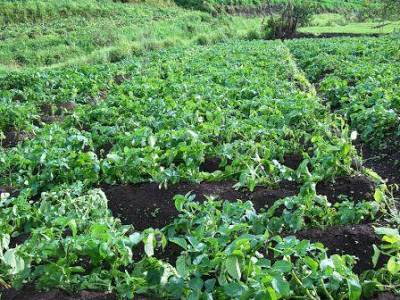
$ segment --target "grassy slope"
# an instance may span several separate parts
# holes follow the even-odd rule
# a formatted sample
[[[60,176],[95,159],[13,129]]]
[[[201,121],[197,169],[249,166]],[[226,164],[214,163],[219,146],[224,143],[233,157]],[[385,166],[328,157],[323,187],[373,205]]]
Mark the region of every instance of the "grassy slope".
[[[182,9],[173,5],[131,4],[113,3],[109,1],[101,1],[87,0],[79,2],[74,0],[64,1],[62,6],[53,0],[42,1],[33,4],[27,1],[24,11],[21,3],[12,4],[8,1],[0,5],[0,21],[2,19],[0,35],[0,72],[10,71],[28,67],[49,67],[89,63],[101,63],[109,61],[115,61],[135,55],[145,50],[166,47],[179,44],[184,45],[195,43],[208,44],[235,38],[243,38],[251,29],[259,27],[260,22],[258,18],[227,17],[223,16],[215,18],[207,13]],[[59,14],[63,18],[56,18]]]

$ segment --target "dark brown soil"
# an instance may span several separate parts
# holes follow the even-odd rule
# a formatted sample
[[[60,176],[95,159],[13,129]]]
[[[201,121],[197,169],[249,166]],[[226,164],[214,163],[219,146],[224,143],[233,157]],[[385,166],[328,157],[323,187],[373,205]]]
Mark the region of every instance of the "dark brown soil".
[[[384,179],[386,180],[389,185],[395,184],[400,185],[400,145],[400,137],[396,140],[388,140],[386,144],[387,148],[381,150],[372,148],[369,144],[360,144],[356,145],[357,149],[364,159],[364,166],[372,169]],[[400,191],[396,191],[395,196],[400,197]]]
[[[302,239],[307,239],[313,242],[320,242],[329,249],[328,254],[348,254],[357,256],[359,259],[353,270],[359,274],[366,270],[374,268],[371,259],[374,253],[372,245],[379,245],[382,237],[374,233],[373,227],[367,224],[362,224],[360,225],[333,226],[326,229],[313,228],[296,234],[297,238]],[[385,261],[385,257],[381,256],[378,262],[378,267],[382,266]]]
[[[373,299],[376,300],[400,300],[400,296],[389,292],[384,292],[376,295],[375,296]],[[365,300],[367,300],[366,298]]]
[[[105,158],[110,151],[113,146],[111,143],[108,143],[96,149],[95,152],[99,158]]]
[[[57,108],[55,112],[56,115],[60,115],[64,110],[71,111],[72,111],[75,109],[76,105],[74,102],[58,102],[54,103],[46,103],[42,104],[39,106],[42,112],[48,115],[52,115],[53,113],[53,107],[55,107]]]
[[[300,154],[295,154],[291,155],[285,155],[283,164],[287,167],[292,168],[290,169],[296,170],[304,160],[303,156]]]
[[[65,119],[59,116],[50,116],[42,115],[41,117],[41,121],[48,124],[52,124],[57,122],[61,122]]]
[[[371,179],[365,176],[344,176],[342,177],[336,178],[334,183],[324,182],[317,184],[317,193],[323,195],[327,196],[329,200],[333,203],[340,202],[340,196],[344,195],[348,197],[353,201],[356,202],[364,200],[374,200],[374,191],[377,184]]]
[[[20,244],[23,244],[26,240],[30,238],[30,233],[23,233],[15,237],[11,238],[9,246],[11,248],[13,248]]]
[[[123,74],[125,75],[118,75],[114,77],[115,84],[116,82],[118,85],[122,84],[123,81],[128,80],[132,77],[131,76],[127,74]]]
[[[196,195],[196,201],[204,201],[206,195],[215,195],[224,200],[234,201],[239,200],[251,200],[256,210],[272,205],[278,199],[298,194],[298,188],[296,184],[291,182],[283,182],[280,189],[273,190],[262,187],[258,187],[251,193],[241,190],[236,190],[233,188],[234,182],[224,182],[207,182],[199,184],[189,183],[181,183],[168,186],[168,190],[160,189],[158,184],[152,183],[132,185],[108,186],[103,186],[103,189],[109,201],[109,207],[115,216],[119,216],[124,224],[133,224],[137,230],[142,230],[150,227],[157,228],[163,227],[170,223],[174,217],[178,215],[174,205],[173,197],[178,194],[185,194],[191,191]]]
[[[212,158],[208,158],[200,165],[199,170],[203,172],[207,172],[211,173],[218,170],[223,170],[224,168],[225,167],[220,167],[220,165],[222,162],[222,160],[220,158],[216,157]]]
[[[76,106],[77,105],[73,102],[59,102],[55,103],[46,103],[42,104],[39,106],[41,111],[42,111],[41,117],[41,121],[45,123],[51,124],[57,122],[62,122],[64,118],[63,115],[64,111],[70,112],[74,110]],[[54,107],[55,111],[53,112]]]
[[[2,147],[7,148],[15,147],[19,142],[23,141],[26,135],[22,132],[14,130],[10,130],[5,132],[5,138],[1,143]]]
[[[186,195],[190,191],[197,196],[196,201],[204,201],[204,196],[213,195],[219,196],[222,200],[235,201],[239,199],[244,201],[251,200],[256,210],[259,211],[267,206],[270,207],[277,200],[285,197],[297,195],[299,192],[299,187],[296,183],[287,181],[282,181],[277,189],[269,189],[258,185],[252,193],[246,190],[236,190],[233,188],[234,182],[223,181],[221,182],[204,182],[200,184],[190,183],[184,183],[169,185],[167,189],[160,189],[158,184],[151,183],[112,186],[106,185],[102,187],[109,201],[109,207],[115,216],[120,218],[124,224],[133,224],[137,230],[142,230],[150,227],[157,228],[163,227],[170,223],[174,217],[178,215],[174,205],[173,197],[178,194]],[[353,177],[339,177],[334,184],[330,183],[321,183],[317,185],[317,192],[322,195],[326,195],[330,202],[335,203],[340,201],[340,195],[344,195],[353,201],[372,200],[375,183],[369,179],[363,176],[355,176]],[[211,164],[212,161],[207,164],[208,171],[212,171],[219,163]]]
[[[34,286],[30,284],[24,286],[22,290],[18,291],[12,288],[2,290],[0,286],[0,299],[5,300],[66,300],[118,300],[116,294],[110,292],[88,291],[84,290],[71,295],[57,289],[51,290],[46,292],[42,292],[36,291]],[[133,298],[135,300],[156,300],[160,298],[146,297],[138,295]]]
[[[9,186],[0,186],[0,194],[3,193],[9,193],[11,197],[17,197],[19,195],[19,191],[14,189]]]
[[[72,295],[69,295],[62,291],[58,290],[51,290],[47,292],[40,292],[36,291],[34,285],[26,285],[21,291],[17,291],[13,289],[9,289],[2,292],[2,299],[7,300],[55,300],[53,299],[62,300],[115,300],[117,299],[116,295],[108,292],[104,292],[82,291]]]

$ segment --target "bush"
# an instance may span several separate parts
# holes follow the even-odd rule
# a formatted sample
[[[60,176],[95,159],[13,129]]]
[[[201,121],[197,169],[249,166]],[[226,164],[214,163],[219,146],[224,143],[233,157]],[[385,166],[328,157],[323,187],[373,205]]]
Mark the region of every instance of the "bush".
[[[204,34],[200,35],[197,39],[197,43],[200,45],[206,45],[210,44],[209,38]]]
[[[254,29],[253,29],[249,31],[248,31],[245,37],[246,40],[256,40],[261,39],[261,35],[259,31]]]

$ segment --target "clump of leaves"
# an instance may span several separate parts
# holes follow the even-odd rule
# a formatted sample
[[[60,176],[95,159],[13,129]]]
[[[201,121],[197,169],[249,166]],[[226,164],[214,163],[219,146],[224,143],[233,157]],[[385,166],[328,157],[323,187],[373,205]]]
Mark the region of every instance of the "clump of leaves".
[[[383,266],[377,270],[366,271],[362,276],[364,293],[368,296],[372,296],[373,292],[390,291],[400,295],[400,239],[399,230],[397,229],[386,227],[377,227],[374,231],[378,234],[383,235],[382,242],[379,246],[373,244],[374,250],[374,254],[372,258],[372,261],[375,267],[382,256],[388,261]]]
[[[301,241],[292,236],[285,237],[273,236],[263,224],[264,215],[258,215],[250,202],[223,202],[210,196],[203,204],[195,203],[193,195],[175,196],[175,204],[180,214],[173,224],[164,229],[170,242],[179,245],[183,250],[176,262],[177,273],[187,282],[182,282],[186,289],[182,288],[176,297],[187,297],[197,299],[216,296],[220,299],[242,298],[271,299],[287,298],[297,295],[307,295],[311,300],[326,297],[333,299],[344,297],[357,300],[361,294],[361,287],[356,276],[351,270],[355,259],[347,255],[342,256],[338,255],[328,256],[322,244],[313,244],[306,240]]]

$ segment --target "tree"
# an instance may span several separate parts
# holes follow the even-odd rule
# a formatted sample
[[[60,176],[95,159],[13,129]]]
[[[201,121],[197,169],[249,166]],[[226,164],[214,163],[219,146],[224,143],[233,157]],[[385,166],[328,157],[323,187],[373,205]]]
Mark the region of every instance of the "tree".
[[[324,1],[304,0],[289,0],[283,5],[281,10],[277,12],[274,10],[270,0],[266,0],[265,5],[265,11],[267,11],[269,18],[266,25],[264,24],[265,18],[263,19],[262,24],[264,27],[266,38],[277,39],[277,38],[282,39],[289,38],[296,32],[297,26],[307,24],[322,5]]]
[[[398,18],[400,15],[400,0],[362,0],[360,12],[359,12],[361,20],[365,20],[370,18],[374,19],[378,19],[383,22],[384,21],[389,20],[393,18]]]

